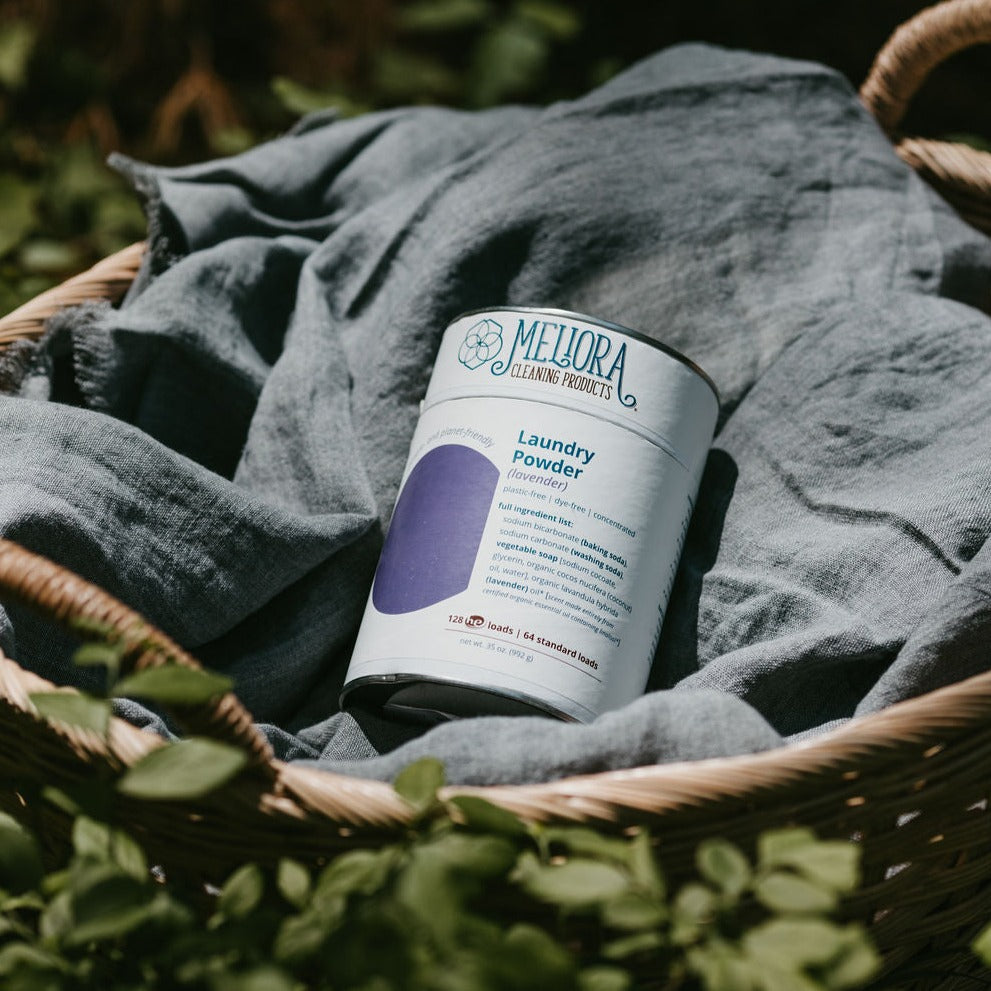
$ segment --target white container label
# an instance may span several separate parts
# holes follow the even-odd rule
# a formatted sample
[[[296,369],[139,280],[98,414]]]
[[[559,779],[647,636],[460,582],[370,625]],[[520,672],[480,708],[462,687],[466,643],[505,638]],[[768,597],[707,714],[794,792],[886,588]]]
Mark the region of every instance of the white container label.
[[[390,528],[348,673],[348,684],[393,678],[460,685],[506,695],[566,718],[586,722],[639,696],[646,684],[715,417],[716,395],[695,370],[642,342],[596,326],[554,328],[550,310],[532,332],[533,313],[494,311],[492,318],[465,318],[448,330],[415,435]],[[656,402],[645,411],[645,390],[653,390]],[[640,374],[629,365],[647,351]],[[579,355],[583,371],[564,365]],[[517,335],[507,346],[505,325]],[[680,407],[695,402],[695,416]]]

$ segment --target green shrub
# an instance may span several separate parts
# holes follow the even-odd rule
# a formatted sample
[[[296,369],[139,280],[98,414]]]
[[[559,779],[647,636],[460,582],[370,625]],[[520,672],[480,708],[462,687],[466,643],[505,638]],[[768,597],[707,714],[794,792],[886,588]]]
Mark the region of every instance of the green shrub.
[[[23,781],[20,789],[73,814],[71,846],[58,863],[44,863],[38,842],[26,825],[0,813],[0,984],[11,991],[186,988],[208,991],[322,989],[345,991],[500,991],[507,989],[607,991],[652,987],[739,991],[840,991],[864,986],[880,964],[864,928],[837,920],[842,898],[858,887],[860,848],[852,842],[819,840],[809,829],[791,828],[762,834],[753,857],[715,837],[698,845],[693,876],[671,888],[649,830],[633,827],[618,834],[585,826],[529,823],[473,794],[442,798],[443,767],[429,757],[404,769],[393,786],[410,807],[412,824],[377,847],[350,849],[318,867],[286,856],[271,867],[246,862],[216,888],[150,865],[146,851],[115,814],[116,794],[147,801],[197,798],[230,781],[245,768],[246,755],[223,743],[192,737],[156,749],[121,774],[104,773],[79,796]],[[89,642],[76,653],[76,663],[105,669],[108,697],[38,692],[31,700],[47,718],[109,733],[109,698],[124,693],[158,703],[197,704],[228,690],[227,678],[170,664],[121,678],[125,660],[149,646],[141,630],[120,638],[98,624],[85,624]]]

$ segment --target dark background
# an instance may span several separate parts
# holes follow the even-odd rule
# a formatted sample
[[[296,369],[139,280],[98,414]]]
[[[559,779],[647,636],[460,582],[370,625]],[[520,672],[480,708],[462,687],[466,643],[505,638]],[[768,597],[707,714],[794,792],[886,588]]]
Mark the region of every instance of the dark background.
[[[600,38],[603,46],[627,58],[637,57],[660,45],[684,39],[701,39],[728,46],[764,51],[822,62],[840,70],[858,89],[868,72],[875,55],[896,27],[930,4],[903,0],[794,0],[790,3],[779,0],[737,0],[699,0],[695,3],[679,0],[675,3],[599,4],[589,23],[588,41]],[[934,136],[961,133],[991,137],[991,46],[980,46],[961,53],[936,70],[913,104],[905,122],[906,132]],[[650,28],[637,30],[638,22]]]
[[[472,108],[510,101],[543,103],[579,95],[637,59],[678,41],[695,40],[819,61],[835,67],[859,87],[880,47],[896,26],[926,5],[906,0],[694,0],[168,0],[0,0],[0,313],[144,234],[143,220],[130,193],[102,162],[114,149],[167,165],[236,152],[285,130],[302,112],[331,104],[347,115],[407,103],[437,103]],[[904,126],[907,133],[960,137],[982,146],[991,138],[991,49],[987,46],[960,54],[938,69],[910,108]]]

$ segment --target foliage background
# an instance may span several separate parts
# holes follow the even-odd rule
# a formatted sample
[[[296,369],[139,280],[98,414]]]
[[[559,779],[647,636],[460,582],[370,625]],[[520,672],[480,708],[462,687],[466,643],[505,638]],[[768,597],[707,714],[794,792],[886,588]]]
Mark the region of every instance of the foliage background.
[[[300,113],[332,104],[346,114],[402,104],[430,102],[472,108],[510,101],[542,103],[578,95],[638,58],[677,41],[698,40],[825,61],[858,85],[890,30],[925,5],[917,0],[788,0],[340,0],[0,0],[0,314],[144,234],[144,221],[131,193],[102,163],[113,149],[162,164],[177,164],[235,152],[284,131]],[[991,105],[983,85],[991,75],[991,52],[972,50],[941,68],[913,106],[906,129],[934,136],[967,132],[982,142],[991,136]]]

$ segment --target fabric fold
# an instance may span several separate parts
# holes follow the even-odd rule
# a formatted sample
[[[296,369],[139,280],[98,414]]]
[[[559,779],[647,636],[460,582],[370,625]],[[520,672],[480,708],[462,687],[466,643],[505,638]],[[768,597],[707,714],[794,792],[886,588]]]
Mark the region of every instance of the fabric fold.
[[[212,666],[226,672],[280,756],[351,774],[388,778],[417,755],[439,756],[455,783],[532,781],[653,762],[752,752],[786,743],[988,667],[979,646],[987,625],[985,546],[991,527],[991,322],[987,316],[991,242],[965,224],[901,162],[844,79],[824,66],[692,44],[657,53],[580,99],[541,108],[507,107],[476,113],[412,107],[344,120],[316,114],[286,135],[235,157],[171,169],[115,158],[149,210],[151,255],[120,309],[87,306],[61,314],[40,346],[21,349],[6,370],[21,395],[0,397],[0,532],[106,586]],[[337,699],[442,331],[459,312],[508,304],[571,308],[632,327],[687,354],[716,380],[724,403],[645,698],[584,728],[538,718],[464,720],[427,730],[368,711],[339,712]],[[71,646],[22,610],[8,609],[0,625],[1,642],[20,662],[61,683],[87,683],[69,661]],[[136,723],[168,733],[158,714],[126,700],[119,710]]]

